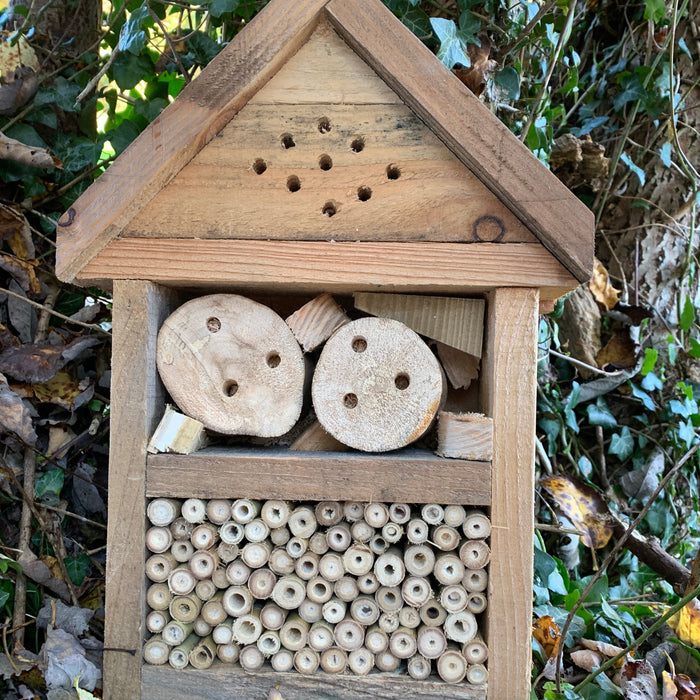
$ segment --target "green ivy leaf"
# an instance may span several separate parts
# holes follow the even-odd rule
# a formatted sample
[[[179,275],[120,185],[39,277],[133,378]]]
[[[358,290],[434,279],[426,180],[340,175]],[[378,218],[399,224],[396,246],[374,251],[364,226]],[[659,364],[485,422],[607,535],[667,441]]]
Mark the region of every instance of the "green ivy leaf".
[[[83,552],[77,558],[69,557],[64,560],[67,572],[74,585],[79,586],[84,580],[90,569],[90,559],[87,554]]]
[[[206,65],[223,49],[223,45],[216,42],[205,33],[200,31],[196,31],[191,34],[186,43],[188,52],[197,63],[202,66]]]
[[[144,20],[149,17],[148,8],[144,5],[132,12],[129,18],[121,28],[118,46],[119,50],[123,52],[128,52],[136,56],[140,54],[147,40],[147,33],[141,28]]]
[[[645,358],[641,368],[640,373],[642,376],[646,376],[650,372],[652,371],[658,359],[658,350],[654,348],[645,348]]]
[[[696,358],[700,358],[700,342],[693,338],[689,339],[690,348],[687,353],[692,357]]]
[[[11,592],[7,591],[0,590],[0,610],[2,610],[10,599],[10,593]]]
[[[630,381],[630,385],[632,392],[633,396],[641,400],[644,406],[650,411],[655,411],[656,408],[653,401],[649,395],[645,392],[640,389],[634,384]]]
[[[687,448],[690,448],[696,440],[696,435],[692,420],[690,418],[685,422],[680,422],[678,429],[678,437],[685,442]]]
[[[142,80],[150,78],[154,75],[154,67],[152,62],[148,56],[144,55],[135,55],[129,52],[119,52],[110,69],[111,74],[119,87],[123,90],[128,90],[134,87]]]
[[[648,391],[661,390],[663,387],[663,383],[654,372],[649,372],[642,380],[641,384],[642,388]]]
[[[455,64],[459,63],[467,67],[471,64],[466,52],[466,45],[454,21],[442,18],[434,18],[430,18],[431,25],[440,42],[440,47],[437,53],[437,57],[447,68],[451,69]]]
[[[658,23],[666,18],[666,8],[664,0],[644,0],[645,7],[644,18],[646,20],[650,20]]]
[[[500,87],[502,91],[501,98],[506,101],[513,101],[518,99],[520,95],[520,77],[517,71],[512,66],[506,66],[494,76],[494,83]]]
[[[689,330],[695,320],[695,311],[694,306],[689,296],[687,296],[684,301],[679,320],[679,326],[685,333]]]
[[[213,17],[218,18],[228,12],[233,12],[239,7],[239,0],[213,0],[209,6],[209,12]]]
[[[624,426],[620,433],[616,433],[612,435],[611,442],[608,451],[609,454],[616,455],[622,462],[631,456],[634,450],[634,440],[628,427]]]
[[[64,479],[64,471],[59,468],[55,468],[46,472],[36,479],[35,488],[35,498],[40,499],[46,494],[53,494],[58,497],[63,487]]]
[[[613,414],[611,413],[603,396],[599,396],[596,400],[596,404],[589,404],[587,407],[588,420],[589,424],[594,425],[611,428],[617,426],[617,421]]]

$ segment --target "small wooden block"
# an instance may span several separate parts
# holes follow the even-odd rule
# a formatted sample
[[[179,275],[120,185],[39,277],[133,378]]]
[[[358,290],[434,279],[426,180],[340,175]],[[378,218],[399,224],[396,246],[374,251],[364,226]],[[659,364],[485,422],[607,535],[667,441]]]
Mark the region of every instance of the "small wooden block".
[[[450,346],[481,358],[484,323],[485,302],[480,299],[471,299],[452,297],[436,297],[430,296],[357,292],[354,296],[356,308],[376,316],[391,318],[402,322],[417,333]]]
[[[190,454],[204,447],[208,442],[204,427],[202,423],[175,410],[172,405],[168,404],[164,415],[150,441],[147,449],[149,453],[167,453]]]
[[[325,342],[336,330],[350,321],[349,317],[345,314],[329,293],[324,293],[301,307],[285,320],[305,353],[312,351]]]
[[[491,461],[493,454],[493,423],[492,419],[481,414],[473,413],[460,414],[441,411],[438,415],[438,447],[436,452],[439,456],[480,461]]]
[[[340,442],[327,432],[319,422],[315,421],[312,425],[307,428],[292,444],[289,449],[293,451],[310,451],[314,452],[321,451],[344,452],[349,449],[346,445]]]
[[[472,355],[440,342],[436,342],[436,347],[437,353],[451,386],[456,389],[468,389],[473,379],[478,379],[479,371],[480,359]]]

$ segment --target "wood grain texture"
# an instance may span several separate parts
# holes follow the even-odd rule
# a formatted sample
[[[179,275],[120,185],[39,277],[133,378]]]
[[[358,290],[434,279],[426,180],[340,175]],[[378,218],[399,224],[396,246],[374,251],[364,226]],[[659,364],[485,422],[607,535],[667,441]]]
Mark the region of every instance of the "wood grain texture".
[[[534,492],[534,459],[536,384],[538,297],[536,289],[498,289],[488,296],[487,335],[484,366],[482,376],[484,412],[493,418],[493,443],[491,560],[489,576],[489,608],[492,612],[488,619],[489,666],[491,673],[489,683],[489,700],[529,697],[530,688],[531,650],[530,646],[532,604],[530,591],[533,572]]]
[[[411,243],[254,241],[220,240],[119,239],[113,242],[80,272],[80,283],[110,284],[111,279],[150,279],[173,286],[223,290],[331,293],[351,293],[357,291],[387,291],[429,293],[473,294],[500,286],[539,287],[544,298],[557,298],[578,286],[578,282],[539,244],[501,244]]]
[[[352,500],[364,502],[387,502],[489,505],[491,497],[490,463],[440,459],[428,451],[407,449],[389,455],[381,454],[305,452],[292,452],[282,449],[208,448],[191,455],[149,455],[146,483],[148,497],[211,498],[253,498],[291,500]]]
[[[124,227],[183,166],[230,121],[233,116],[298,49],[311,34],[318,20],[319,12],[328,0],[297,0],[293,3],[273,3],[262,10],[179,96],[129,147],[77,201],[61,219],[57,231],[57,251],[56,270],[60,278],[67,281],[73,280],[83,266],[121,232]]]
[[[344,0],[331,0],[325,7],[325,14],[341,36],[443,141],[522,221],[577,279],[584,283],[590,278],[593,266],[594,244],[593,237],[594,223],[593,214],[553,175],[516,138],[430,51],[377,0],[358,0],[350,4]]]
[[[313,351],[327,340],[336,330],[350,321],[348,317],[330,293],[324,293],[309,301],[284,320],[287,324],[305,353]]]
[[[247,700],[273,697],[269,693],[275,688],[284,700],[395,700],[399,698],[406,700],[484,700],[486,696],[486,686],[470,686],[466,684],[450,685],[432,680],[416,681],[408,677],[400,677],[387,673],[372,673],[366,677],[317,673],[308,677],[297,673],[279,673],[269,670],[260,670],[253,673],[244,673],[240,668],[215,662],[214,666],[204,672],[188,669],[180,671],[166,667],[144,666],[142,676],[142,698],[150,700]]]
[[[145,498],[146,447],[162,413],[164,396],[155,368],[155,338],[160,324],[169,311],[170,293],[146,281],[117,282],[114,295],[111,424],[107,549],[104,678],[105,698],[138,697],[140,682],[142,631],[144,615]]]
[[[468,413],[462,414],[440,411],[438,415],[438,445],[436,452],[439,456],[475,460],[491,460],[493,453],[493,424],[492,419],[481,414],[474,414]]]

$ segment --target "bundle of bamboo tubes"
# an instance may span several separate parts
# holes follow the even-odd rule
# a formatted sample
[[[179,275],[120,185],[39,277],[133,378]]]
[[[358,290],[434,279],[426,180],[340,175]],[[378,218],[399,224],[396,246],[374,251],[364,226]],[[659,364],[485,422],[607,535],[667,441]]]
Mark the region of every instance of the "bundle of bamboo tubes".
[[[267,661],[277,671],[369,674],[374,669],[395,672],[403,665],[411,678],[426,679],[434,672],[446,683],[485,684],[488,649],[479,630],[479,615],[485,611],[491,523],[485,513],[455,505],[422,505],[344,502],[296,503],[277,500],[178,499],[157,498],[149,502],[147,512],[151,526],[146,533],[148,590],[146,627],[152,636],[144,643],[143,658],[150,664],[169,664],[175,668],[207,668],[216,661],[239,664],[246,672],[261,668]]]

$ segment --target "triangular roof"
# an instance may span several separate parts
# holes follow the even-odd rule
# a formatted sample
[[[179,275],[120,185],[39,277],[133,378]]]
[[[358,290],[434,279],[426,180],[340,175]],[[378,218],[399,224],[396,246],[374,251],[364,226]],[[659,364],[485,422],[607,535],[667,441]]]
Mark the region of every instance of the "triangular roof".
[[[414,137],[431,150],[428,156],[448,169],[454,198],[465,192],[464,198],[488,202],[518,241],[538,240],[580,282],[589,279],[593,262],[593,218],[591,212],[553,175],[378,0],[273,0],[137,139],[78,200],[60,220],[57,238],[57,275],[72,281],[117,237],[206,237],[206,228],[193,234],[172,222],[173,204],[184,200],[179,194],[199,182],[197,167],[208,167],[217,150],[216,136],[250,166],[245,139],[255,131],[256,109],[268,109],[284,86],[278,75],[299,70],[310,55],[327,41],[349,61],[357,60],[357,91],[366,84],[406,122],[413,118]],[[266,238],[264,225],[259,231],[251,224],[256,218],[255,202],[243,195],[236,205],[227,205],[210,216],[242,222],[233,235],[237,238]],[[288,202],[289,179],[285,200],[279,197],[279,221],[296,221],[294,229],[278,237],[302,240],[331,238],[337,231],[305,224]],[[352,232],[364,227],[363,217],[382,229],[383,225],[376,198],[366,207],[347,208],[345,240],[352,240]],[[414,191],[433,202],[429,177],[415,173]],[[300,104],[313,100],[314,75],[307,86],[300,75],[297,98]],[[447,206],[441,207],[441,217],[453,218],[453,231],[459,230],[459,215]],[[241,186],[232,165],[229,187],[238,192]],[[399,198],[392,204],[388,194],[381,205],[399,210],[403,206]],[[295,124],[305,116],[288,111],[283,118]],[[314,190],[313,184],[294,199],[295,206]],[[410,229],[410,213],[395,225]],[[459,241],[449,230],[437,240]],[[418,230],[410,240],[432,239]],[[191,220],[192,214],[178,212],[180,222]],[[370,68],[363,73],[358,55]],[[429,209],[418,202],[416,212]],[[469,229],[463,239],[472,238]]]

